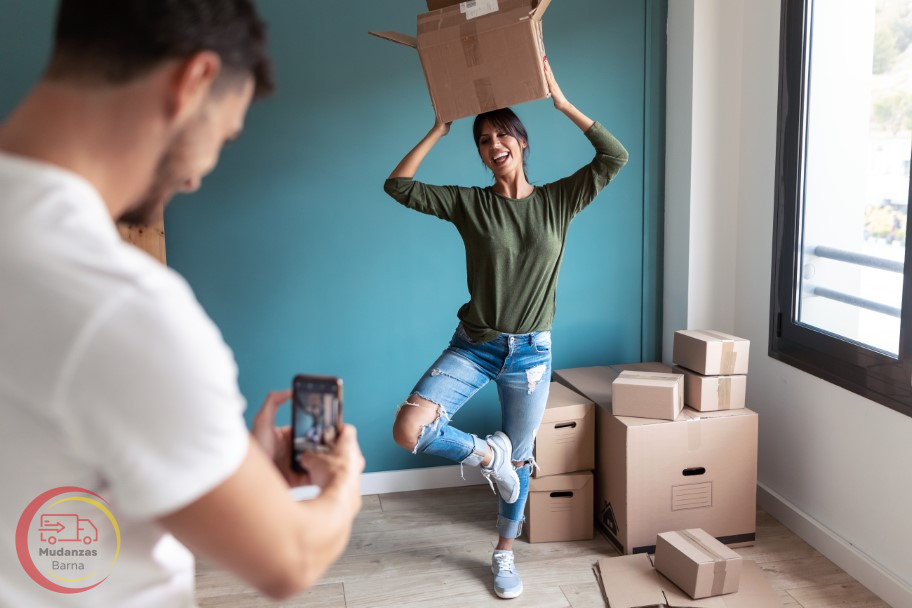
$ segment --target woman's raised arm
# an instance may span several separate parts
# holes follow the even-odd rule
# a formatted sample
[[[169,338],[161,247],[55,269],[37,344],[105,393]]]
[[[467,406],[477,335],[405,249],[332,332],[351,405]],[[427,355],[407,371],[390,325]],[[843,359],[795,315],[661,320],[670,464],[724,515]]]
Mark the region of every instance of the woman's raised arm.
[[[435,124],[432,128],[424,137],[400,162],[389,176],[389,178],[413,178],[424,159],[440,138],[448,134],[450,127],[450,123],[435,122]]]

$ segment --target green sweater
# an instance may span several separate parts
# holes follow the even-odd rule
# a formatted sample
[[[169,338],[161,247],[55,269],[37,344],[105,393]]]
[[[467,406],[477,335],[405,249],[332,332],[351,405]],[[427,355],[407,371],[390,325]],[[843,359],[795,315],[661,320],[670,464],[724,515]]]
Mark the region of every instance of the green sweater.
[[[542,186],[535,186],[532,194],[522,199],[513,199],[500,195],[491,187],[433,186],[407,178],[390,178],[384,184],[385,192],[407,207],[452,222],[460,233],[466,249],[467,279],[470,301],[459,309],[458,316],[470,338],[476,341],[490,341],[502,333],[520,334],[551,329],[554,316],[556,289],[569,225],[574,216],[586,207],[627,162],[628,151],[597,121],[585,134],[597,151],[593,161],[570,176]]]

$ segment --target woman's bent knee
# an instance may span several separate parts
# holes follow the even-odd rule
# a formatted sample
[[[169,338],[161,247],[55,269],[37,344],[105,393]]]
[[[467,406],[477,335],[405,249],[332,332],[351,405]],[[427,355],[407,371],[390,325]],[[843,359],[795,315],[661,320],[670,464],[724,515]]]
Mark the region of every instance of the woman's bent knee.
[[[413,395],[400,406],[393,428],[393,437],[395,442],[404,449],[417,454],[419,441],[426,427],[440,418],[440,406],[417,396]]]

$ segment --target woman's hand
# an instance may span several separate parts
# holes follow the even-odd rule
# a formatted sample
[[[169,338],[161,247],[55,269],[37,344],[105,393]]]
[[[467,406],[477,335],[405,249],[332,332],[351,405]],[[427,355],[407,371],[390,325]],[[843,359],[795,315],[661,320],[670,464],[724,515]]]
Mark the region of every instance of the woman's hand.
[[[545,57],[543,61],[544,65],[544,72],[554,105],[556,109],[563,111],[571,105],[557,83],[547,57]]]
[[[437,134],[440,137],[446,136],[450,130],[451,122],[443,123],[438,120],[436,120],[433,129],[432,127],[431,133]]]
[[[566,98],[556,81],[546,56],[543,61],[544,65],[544,71],[555,108],[563,113],[575,123],[584,133],[594,125],[594,121],[581,112],[572,104]]]

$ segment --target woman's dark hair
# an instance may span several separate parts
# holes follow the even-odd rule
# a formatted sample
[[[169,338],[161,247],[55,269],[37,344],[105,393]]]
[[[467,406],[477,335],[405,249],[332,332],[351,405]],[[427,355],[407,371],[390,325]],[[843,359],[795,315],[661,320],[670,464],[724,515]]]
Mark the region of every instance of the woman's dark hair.
[[[473,135],[476,146],[478,148],[482,129],[486,122],[496,129],[507,133],[526,145],[523,149],[522,159],[524,174],[526,174],[527,157],[530,150],[528,135],[526,129],[521,121],[515,113],[509,108],[504,108],[477,115],[474,121],[473,128]]]
[[[263,97],[274,90],[273,68],[266,49],[266,27],[258,16],[252,0],[60,0],[56,23],[54,48],[47,74],[49,78],[80,78],[115,84],[125,83],[142,75],[167,59],[187,57],[201,51],[212,51],[221,58],[223,71],[217,80],[218,86],[238,77],[253,76],[255,84],[255,97]]]

